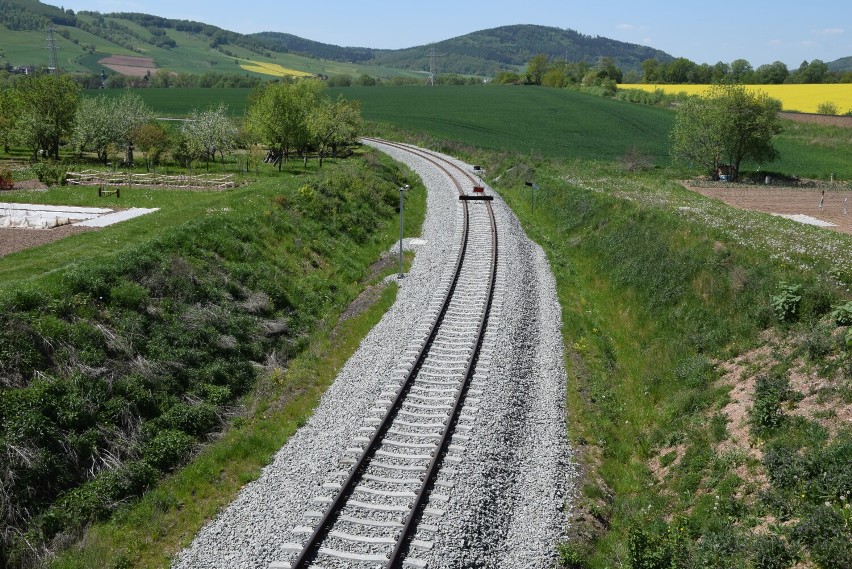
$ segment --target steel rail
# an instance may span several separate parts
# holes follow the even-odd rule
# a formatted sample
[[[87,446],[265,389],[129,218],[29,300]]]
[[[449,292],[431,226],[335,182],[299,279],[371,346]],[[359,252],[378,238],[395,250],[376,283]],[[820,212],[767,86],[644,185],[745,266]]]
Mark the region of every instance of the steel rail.
[[[294,569],[306,569],[318,554],[320,546],[327,536],[346,503],[351,496],[356,485],[363,475],[364,471],[393,423],[428,353],[448,309],[457,285],[467,248],[469,235],[469,213],[467,203],[462,201],[464,208],[464,223],[461,240],[461,244],[451,284],[442,303],[441,309],[432,326],[428,335],[395,398],[380,424],[376,429],[363,452],[352,467],[346,479],[328,507],[297,558],[290,566]],[[464,193],[459,183],[450,175],[460,194]],[[401,537],[406,537],[404,532]]]

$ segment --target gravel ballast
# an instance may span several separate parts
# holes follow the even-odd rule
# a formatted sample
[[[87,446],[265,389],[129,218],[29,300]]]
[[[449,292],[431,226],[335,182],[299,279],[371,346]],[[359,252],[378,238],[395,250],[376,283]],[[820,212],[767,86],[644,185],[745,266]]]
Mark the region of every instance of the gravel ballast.
[[[526,237],[511,210],[495,195],[494,206],[498,224],[499,260],[495,297],[483,351],[472,386],[480,392],[461,460],[441,477],[455,485],[445,491],[450,500],[442,505],[445,514],[432,522],[439,529],[421,537],[434,543],[432,550],[416,553],[431,567],[552,567],[556,559],[556,546],[566,530],[565,510],[574,471],[566,438],[564,410],[566,376],[563,364],[560,308],[551,271],[543,251]],[[304,541],[305,536],[292,533],[294,528],[311,524],[304,513],[320,509],[311,499],[328,493],[321,488],[340,467],[339,460],[346,452],[389,378],[405,363],[411,332],[427,325],[424,307],[434,302],[455,262],[461,209],[455,189],[442,172],[421,158],[386,145],[372,143],[419,174],[428,190],[427,214],[421,239],[408,241],[417,253],[409,273],[402,279],[396,303],[368,335],[324,395],[309,421],[283,446],[257,480],[245,486],[234,501],[198,533],[192,544],[174,559],[173,568],[267,568],[270,563],[293,559],[283,548],[284,544]]]

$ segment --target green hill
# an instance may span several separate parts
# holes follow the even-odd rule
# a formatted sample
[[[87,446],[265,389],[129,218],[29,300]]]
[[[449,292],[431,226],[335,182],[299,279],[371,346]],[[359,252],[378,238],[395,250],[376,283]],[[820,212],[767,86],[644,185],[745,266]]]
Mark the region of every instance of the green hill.
[[[318,75],[347,74],[355,76],[365,73],[377,77],[420,76],[415,72],[372,65],[319,60],[313,57],[287,53],[272,42],[198,22],[167,19],[145,14],[131,13],[103,14],[85,11],[76,13],[30,0],[0,0],[0,64],[10,69],[17,66],[48,66],[47,29],[53,26],[58,64],[64,71],[75,73],[100,73],[105,67],[100,60],[113,55],[153,58],[154,70],[161,69],[171,73],[236,73],[267,77],[288,74],[288,70]]]
[[[595,63],[602,57],[611,57],[622,70],[640,70],[642,60],[653,58],[662,61],[670,61],[674,58],[667,53],[644,46],[622,42],[598,36],[587,36],[573,30],[535,25],[512,25],[479,31],[428,45],[396,50],[375,50],[367,48],[344,48],[305,40],[289,34],[270,32],[255,34],[256,37],[276,42],[282,49],[307,55],[342,61],[361,62],[396,68],[422,71],[430,68],[429,50],[434,48],[438,57],[439,72],[483,76],[492,76],[502,70],[522,70],[533,56],[542,53],[554,58],[566,58],[571,61],[584,61]]]
[[[439,72],[490,77],[502,70],[522,70],[531,57],[542,52],[552,57],[593,63],[602,57],[610,57],[623,69],[639,69],[642,60],[653,57],[661,61],[671,61],[671,55],[649,48],[553,27],[526,25],[509,26],[480,31],[428,45],[396,50],[381,50],[357,47],[344,47],[312,41],[291,34],[274,32],[240,34],[200,22],[169,19],[142,13],[102,13],[87,11],[75,12],[32,0],[0,0],[0,33],[2,37],[0,63],[8,69],[17,66],[44,66],[48,65],[47,28],[54,27],[58,64],[64,71],[80,73],[99,73],[106,68],[101,61],[111,55],[153,58],[153,71],[161,69],[174,73],[245,73],[262,76],[284,75],[291,71],[318,75],[363,74],[384,78],[423,76],[430,66],[428,51],[435,48]],[[118,73],[133,74],[133,69],[114,68]]]
[[[829,71],[834,72],[852,72],[852,56],[844,57],[828,63],[828,67]]]

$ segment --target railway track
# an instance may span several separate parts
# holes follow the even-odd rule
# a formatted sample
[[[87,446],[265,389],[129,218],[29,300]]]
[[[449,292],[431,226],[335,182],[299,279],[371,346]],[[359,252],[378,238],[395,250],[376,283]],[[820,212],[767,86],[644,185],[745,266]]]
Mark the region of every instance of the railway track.
[[[339,461],[341,468],[323,486],[305,512],[305,523],[292,529],[294,540],[280,548],[294,557],[270,563],[269,569],[361,566],[426,568],[426,564],[416,553],[434,547],[431,540],[415,537],[435,532],[455,482],[455,466],[460,462],[480,393],[471,383],[483,344],[495,289],[497,270],[497,230],[494,212],[489,201],[468,201],[478,180],[463,168],[428,151],[370,138],[374,142],[411,152],[442,171],[458,191],[462,222],[458,231],[458,253],[454,269],[442,280],[442,294],[426,309],[431,320],[425,328],[411,332],[421,334],[418,348],[406,352],[395,373],[387,381],[380,399],[362,422],[360,434]]]

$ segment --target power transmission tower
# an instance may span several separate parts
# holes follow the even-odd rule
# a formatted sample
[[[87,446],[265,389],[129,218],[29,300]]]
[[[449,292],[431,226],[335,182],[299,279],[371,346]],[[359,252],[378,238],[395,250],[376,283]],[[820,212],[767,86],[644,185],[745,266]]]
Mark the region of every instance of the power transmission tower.
[[[436,50],[433,46],[429,51],[429,63],[430,67],[429,72],[429,77],[426,84],[433,86],[435,85],[435,80],[437,76],[437,55]]]
[[[57,51],[55,39],[55,28],[51,25],[48,29],[47,46],[49,57],[48,68],[50,72],[58,73],[57,58]]]

